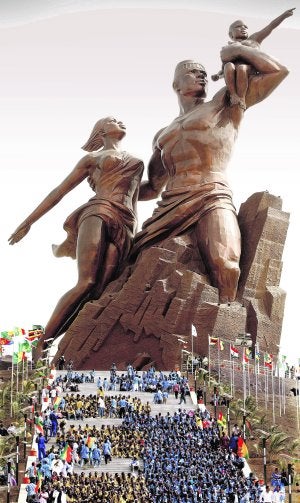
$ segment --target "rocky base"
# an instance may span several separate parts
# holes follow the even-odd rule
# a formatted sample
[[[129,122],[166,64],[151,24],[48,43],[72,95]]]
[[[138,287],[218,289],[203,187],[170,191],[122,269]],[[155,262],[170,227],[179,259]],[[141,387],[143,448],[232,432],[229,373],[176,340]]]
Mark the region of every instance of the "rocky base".
[[[157,369],[167,370],[180,367],[184,349],[192,351],[191,325],[195,326],[198,336],[193,338],[193,350],[195,354],[208,355],[208,336],[220,337],[222,341],[234,341],[239,333],[250,333],[254,343],[259,343],[260,350],[274,354],[278,353],[284,310],[285,294],[279,287],[282,265],[281,260],[288,227],[289,215],[283,212],[281,199],[266,192],[253,194],[240,208],[239,219],[242,237],[241,277],[236,301],[230,305],[218,305],[218,290],[211,286],[191,231],[178,237],[168,239],[159,244],[143,251],[133,266],[126,266],[119,278],[110,283],[100,298],[86,304],[61,340],[55,359],[64,354],[66,360],[73,359],[75,368],[86,369],[109,369],[113,361],[120,370],[130,362],[138,369],[154,364]]]

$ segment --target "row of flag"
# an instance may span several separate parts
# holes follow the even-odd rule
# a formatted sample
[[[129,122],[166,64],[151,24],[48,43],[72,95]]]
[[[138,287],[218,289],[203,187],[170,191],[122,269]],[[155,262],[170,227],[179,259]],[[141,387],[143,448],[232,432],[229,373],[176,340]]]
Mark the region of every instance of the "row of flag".
[[[253,358],[252,350],[246,347],[241,350],[237,348],[230,342],[230,358],[239,358],[241,351],[242,359],[242,363],[246,364],[250,362],[248,361]],[[209,336],[208,338],[209,346],[215,346],[219,351],[223,351],[225,346],[224,345],[224,341],[221,340],[220,337],[213,337]],[[263,355],[263,360],[264,366],[270,369],[273,369],[274,358],[272,354],[265,352]],[[261,354],[260,353],[257,346],[255,346],[254,353],[254,360],[259,363]],[[281,356],[283,362],[286,360],[286,356]]]
[[[39,325],[33,325],[32,329],[26,331],[25,329],[16,326],[13,330],[5,331],[1,331],[0,336],[0,355],[11,354],[13,363],[14,364],[20,363],[22,361],[27,359],[27,355],[31,353],[33,348],[37,346],[39,339],[44,332],[43,326]]]

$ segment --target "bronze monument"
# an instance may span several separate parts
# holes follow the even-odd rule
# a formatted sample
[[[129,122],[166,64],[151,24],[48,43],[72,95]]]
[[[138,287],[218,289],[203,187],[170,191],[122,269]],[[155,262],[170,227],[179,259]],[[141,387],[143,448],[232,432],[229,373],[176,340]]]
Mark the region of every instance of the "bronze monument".
[[[287,68],[267,54],[241,43],[235,43],[222,48],[221,61],[235,71],[235,88],[227,84],[206,103],[207,74],[203,65],[192,60],[182,61],[176,66],[173,87],[178,97],[180,112],[170,125],[159,131],[154,138],[154,151],[148,167],[148,180],[141,182],[144,163],[119,150],[119,143],[125,134],[124,126],[111,117],[98,121],[84,149],[93,152],[82,158],[67,178],[47,196],[10,237],[10,244],[16,243],[27,234],[32,224],[59,202],[64,195],[87,177],[96,194],[92,199],[69,216],[64,226],[69,236],[61,245],[52,247],[55,255],[77,257],[79,276],[77,285],[60,299],[46,327],[44,337],[39,346],[38,355],[47,341],[66,332],[55,359],[63,354],[81,368],[109,368],[113,360],[118,364],[130,361],[141,367],[152,362],[159,368],[169,369],[179,365],[181,348],[180,337],[188,341],[192,322],[203,337],[199,337],[195,351],[207,353],[207,335],[219,336],[226,319],[229,324],[228,335],[229,340],[239,331],[251,331],[254,341],[262,338],[262,328],[271,335],[265,339],[265,347],[280,334],[285,294],[279,290],[281,255],[287,229],[287,220],[274,196],[255,194],[241,209],[238,220],[227,178],[226,171],[245,110],[263,100],[272,93],[288,74]],[[280,241],[272,234],[273,250],[278,249],[276,260],[257,267],[256,251],[272,227],[274,212],[281,223]],[[134,238],[136,223],[136,201],[153,199],[162,195],[153,214]],[[277,300],[279,315],[273,310]],[[257,228],[252,223],[259,216]]]

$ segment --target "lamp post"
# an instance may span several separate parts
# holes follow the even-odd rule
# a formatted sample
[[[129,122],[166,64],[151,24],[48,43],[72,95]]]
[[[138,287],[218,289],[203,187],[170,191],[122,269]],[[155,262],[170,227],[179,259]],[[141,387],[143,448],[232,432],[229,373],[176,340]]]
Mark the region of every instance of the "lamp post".
[[[19,444],[20,438],[18,434],[16,437],[16,482],[18,486],[19,484]]]
[[[24,454],[23,456],[25,461],[26,457],[26,452],[27,436],[27,413],[24,413],[24,443],[23,441],[24,447]]]
[[[223,394],[226,400],[226,406],[227,408],[226,413],[227,427],[228,435],[230,438],[230,402],[233,397],[231,396],[233,395],[229,395],[225,393]]]
[[[246,437],[246,420],[247,416],[249,413],[248,411],[242,408],[240,409],[243,413],[243,438],[245,441]]]
[[[214,386],[214,417],[216,421],[217,418],[217,386]]]
[[[263,430],[256,430],[263,434],[262,438],[263,452],[263,465],[264,481],[265,486],[267,483],[267,458],[266,441],[270,436],[271,435],[267,432]]]
[[[8,461],[7,464],[7,503],[11,502],[10,501],[10,496],[11,478],[11,461]]]
[[[266,462],[266,437],[264,437],[262,438],[263,448],[263,465],[264,481],[265,486],[267,482]]]
[[[289,463],[288,464],[288,503],[292,503],[292,481],[293,467],[291,462]],[[292,461],[294,460],[294,458],[286,454],[280,454],[280,456]]]
[[[288,499],[289,503],[292,503],[292,491],[291,493],[292,487],[292,467],[291,463],[288,463]]]
[[[203,397],[204,405],[206,406],[207,401],[206,388],[206,377],[208,373],[208,371],[207,370],[203,368],[199,368],[199,372],[203,373],[202,374],[203,380]]]
[[[228,399],[226,400],[227,412],[227,425],[228,437],[230,437],[230,400]]]

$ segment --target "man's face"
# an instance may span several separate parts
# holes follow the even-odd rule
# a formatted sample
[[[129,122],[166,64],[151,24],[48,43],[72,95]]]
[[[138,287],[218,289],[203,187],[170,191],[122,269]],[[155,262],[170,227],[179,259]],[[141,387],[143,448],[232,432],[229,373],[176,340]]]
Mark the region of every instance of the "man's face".
[[[176,82],[174,87],[178,91],[180,95],[188,96],[201,97],[205,97],[208,80],[207,79],[207,75],[204,69],[193,68],[195,69],[188,69],[184,71],[177,77]]]

